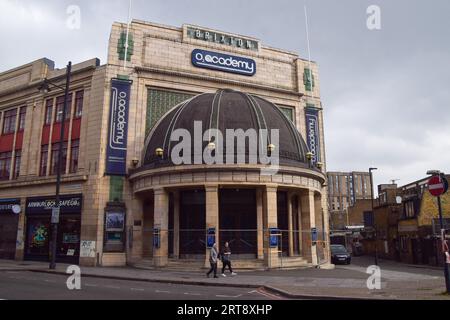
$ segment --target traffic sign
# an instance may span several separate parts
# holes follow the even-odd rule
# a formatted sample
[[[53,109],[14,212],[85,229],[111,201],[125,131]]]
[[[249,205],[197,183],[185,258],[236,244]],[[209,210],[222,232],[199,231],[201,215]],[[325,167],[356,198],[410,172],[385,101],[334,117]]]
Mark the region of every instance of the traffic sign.
[[[438,197],[444,193],[448,190],[448,182],[445,177],[441,176],[434,176],[429,179],[428,184],[428,189],[431,195]]]

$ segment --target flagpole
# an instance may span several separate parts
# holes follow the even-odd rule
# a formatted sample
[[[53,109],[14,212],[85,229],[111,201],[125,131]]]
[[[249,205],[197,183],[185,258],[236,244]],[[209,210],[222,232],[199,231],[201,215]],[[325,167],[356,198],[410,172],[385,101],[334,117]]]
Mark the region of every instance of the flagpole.
[[[123,64],[124,71],[126,69],[127,59],[128,47],[129,33],[131,18],[131,14],[132,0],[129,0],[128,17],[126,34],[125,45],[124,66]]]
[[[304,8],[305,17],[306,33],[307,43],[308,57],[309,71],[309,75],[311,83],[311,88],[312,90],[313,77],[312,73],[311,60],[311,52],[310,47],[309,30],[308,21],[307,8],[305,3]],[[313,96],[313,93],[312,94]]]

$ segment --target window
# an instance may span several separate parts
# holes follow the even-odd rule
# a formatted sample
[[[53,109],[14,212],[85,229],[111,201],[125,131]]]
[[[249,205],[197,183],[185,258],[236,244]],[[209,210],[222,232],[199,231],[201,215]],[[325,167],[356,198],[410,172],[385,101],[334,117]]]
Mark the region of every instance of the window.
[[[11,162],[12,152],[2,152],[4,153],[0,153],[0,180],[9,180],[10,173],[11,167]]]
[[[15,131],[16,120],[17,114],[17,109],[13,109],[4,112],[4,117],[3,130],[3,134],[7,134],[14,133]]]
[[[306,91],[312,91],[315,85],[314,76],[312,70],[308,69],[310,68],[305,68],[304,70],[303,79]]]
[[[59,151],[59,142],[56,142],[56,143],[52,145],[51,160],[50,175],[55,175],[57,174],[57,170]],[[63,142],[63,149],[61,167],[61,174],[65,174],[67,155],[67,142]]]
[[[78,169],[78,165],[79,147],[79,140],[73,140],[71,146],[70,168],[70,173],[76,173]]]
[[[19,126],[18,130],[24,130],[25,126],[25,122],[26,116],[27,107],[22,107],[20,108],[19,117]]]
[[[53,103],[53,99],[47,99],[46,101],[45,118],[45,125],[49,125],[51,124],[52,116]]]
[[[48,145],[42,145],[41,148],[40,167],[39,175],[41,176],[45,176],[46,175],[48,156]]]
[[[56,103],[55,122],[58,123],[56,122],[61,122],[64,105],[64,96],[61,96],[56,98]],[[67,105],[67,109],[65,115],[65,120],[66,120],[70,119],[71,109],[72,93],[70,93],[68,97]]]
[[[74,118],[80,118],[82,115],[83,104],[83,100],[84,92],[82,91],[77,91],[75,97],[75,105],[74,114]]]
[[[290,121],[294,123],[294,109],[293,107],[278,105],[278,106],[283,113]]]
[[[13,179],[17,179],[19,177],[20,173],[21,155],[21,150],[16,150],[15,153],[14,168],[13,175]]]
[[[173,107],[186,100],[193,97],[196,94],[187,92],[172,91],[156,89],[148,89],[147,94],[148,98],[147,103],[146,126],[146,134],[148,134],[155,123],[169,110]]]
[[[409,201],[405,202],[405,216],[406,218],[410,218],[415,217],[414,202],[415,201]]]

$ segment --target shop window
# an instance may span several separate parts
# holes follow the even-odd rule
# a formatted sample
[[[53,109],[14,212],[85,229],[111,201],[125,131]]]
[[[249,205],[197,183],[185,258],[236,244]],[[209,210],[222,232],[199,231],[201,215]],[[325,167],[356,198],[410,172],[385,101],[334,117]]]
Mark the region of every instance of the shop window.
[[[184,101],[193,97],[194,93],[175,91],[164,90],[158,89],[149,89],[148,92],[147,106],[146,125],[146,136],[150,131],[150,130],[155,123],[168,111],[172,108]]]
[[[125,207],[114,203],[108,203],[105,213],[105,233],[104,250],[110,252],[120,252],[124,250],[125,246]]]
[[[21,155],[21,150],[17,150],[15,151],[14,168],[13,175],[13,179],[17,179],[19,177],[20,173]]]
[[[53,103],[53,99],[47,99],[46,101],[45,118],[45,125],[50,125],[52,120],[52,115]]]
[[[10,176],[12,152],[2,152],[4,153],[0,153],[0,180],[8,180]]]
[[[22,107],[20,108],[19,117],[19,126],[18,130],[24,130],[25,126],[25,122],[26,116],[27,107]]]
[[[64,104],[64,96],[61,96],[56,98],[56,104],[55,121],[56,123],[61,122],[63,112]],[[70,93],[68,97],[67,105],[67,109],[65,115],[65,120],[66,120],[70,119],[71,109],[72,93]]]
[[[4,120],[2,133],[4,134],[8,134],[16,132],[15,131],[16,121],[17,113],[17,109],[13,109],[4,112]]]
[[[59,153],[59,142],[58,142],[52,145],[51,155],[51,158],[50,175],[56,175],[57,173],[57,169]],[[64,142],[63,145],[61,164],[61,174],[64,174],[66,169],[67,153],[67,142]]]
[[[45,176],[46,174],[48,158],[48,145],[44,145],[41,147],[40,166],[39,175],[41,176]]]
[[[27,220],[27,237],[26,254],[36,257],[40,256],[48,260],[49,246],[49,241],[51,233],[50,226],[50,218],[46,217],[29,217]]]
[[[75,95],[75,105],[74,114],[74,118],[80,118],[82,115],[83,105],[84,91],[77,91]]]
[[[78,165],[79,149],[79,140],[73,140],[71,144],[71,150],[70,163],[70,167],[69,172],[72,173],[76,173],[78,169]]]

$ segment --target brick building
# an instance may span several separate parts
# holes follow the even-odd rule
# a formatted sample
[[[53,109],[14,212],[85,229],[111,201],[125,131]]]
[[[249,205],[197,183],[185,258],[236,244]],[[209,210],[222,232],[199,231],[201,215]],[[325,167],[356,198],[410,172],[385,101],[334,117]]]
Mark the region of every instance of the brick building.
[[[332,230],[344,230],[348,226],[363,225],[363,212],[371,209],[371,193],[370,174],[367,172],[355,172],[327,172],[328,186],[328,198],[330,214],[330,226]]]
[[[264,46],[258,39],[185,24],[180,28],[133,20],[127,33],[127,24],[113,23],[108,46],[108,59],[104,66],[96,59],[73,65],[70,102],[64,141],[61,216],[57,246],[59,260],[89,265],[122,265],[144,261],[161,267],[178,260],[205,262],[210,241],[230,241],[235,254],[252,266],[264,265],[270,267],[315,264],[328,261],[328,214],[322,108],[317,64],[300,58],[296,53]],[[55,169],[63,92],[57,88],[45,94],[37,89],[45,78],[60,84],[64,83],[64,69],[55,69],[51,60],[42,59],[0,74],[0,105],[2,134],[0,138],[0,173],[4,181],[0,181],[0,227],[8,230],[2,237],[4,255],[18,259],[48,259],[50,211],[54,205]],[[277,129],[280,133],[279,146],[260,139],[258,144],[267,151],[280,153],[278,171],[269,175],[262,173],[268,167],[261,163],[227,164],[174,164],[170,157],[173,146],[169,139],[176,129],[189,129],[194,121],[201,121],[207,129]]]

